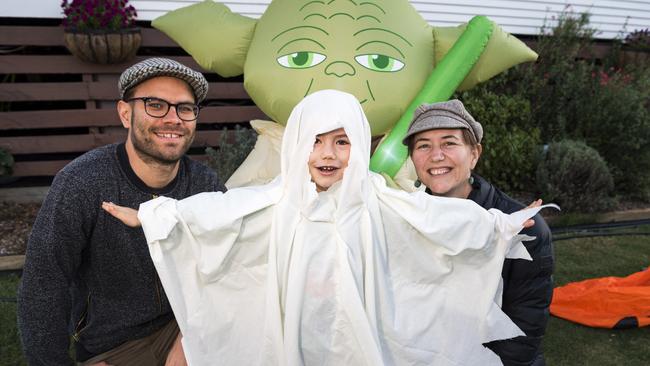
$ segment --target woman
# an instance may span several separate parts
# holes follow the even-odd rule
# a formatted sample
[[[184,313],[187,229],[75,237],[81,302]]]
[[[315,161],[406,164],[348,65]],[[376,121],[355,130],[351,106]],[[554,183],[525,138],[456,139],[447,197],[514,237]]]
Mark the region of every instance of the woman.
[[[506,195],[481,177],[472,172],[480,157],[482,150],[481,141],[483,134],[482,125],[475,120],[458,100],[420,106],[417,110],[404,140],[419,180],[426,188],[426,192],[432,195],[468,199],[487,209],[495,208],[507,213],[518,211],[525,206]],[[552,281],[553,253],[550,230],[541,216],[534,217],[535,225],[521,232],[536,239],[524,243],[534,261],[506,260],[502,272],[504,287],[502,309],[527,335],[510,340],[488,343],[488,347],[498,354],[505,365],[544,365],[541,343],[548,319],[553,285]]]
[[[190,364],[259,365],[402,365],[407,364],[474,365],[500,364],[499,358],[480,344],[486,341],[513,337],[522,334],[495,304],[501,266],[507,252],[518,257],[528,257],[516,235],[525,220],[540,208],[533,208],[511,216],[486,211],[469,201],[432,197],[422,193],[411,194],[387,188],[382,177],[368,171],[371,132],[361,107],[353,95],[326,89],[309,95],[292,111],[283,140],[281,176],[268,185],[229,190],[226,194],[208,192],[180,201],[161,197],[140,206],[138,218],[132,217],[132,225],[142,222],[151,253],[182,332],[184,348]],[[107,203],[104,209],[128,222],[124,209]]]

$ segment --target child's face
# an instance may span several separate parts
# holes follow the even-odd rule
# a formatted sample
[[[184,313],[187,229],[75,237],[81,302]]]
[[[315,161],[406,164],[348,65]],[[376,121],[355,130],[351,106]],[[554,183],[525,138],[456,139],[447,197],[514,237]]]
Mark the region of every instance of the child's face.
[[[323,134],[317,135],[314,143],[314,147],[308,162],[309,170],[312,180],[315,184],[318,192],[324,191],[343,178],[344,171],[348,164],[350,149],[350,142],[343,128],[340,128]]]

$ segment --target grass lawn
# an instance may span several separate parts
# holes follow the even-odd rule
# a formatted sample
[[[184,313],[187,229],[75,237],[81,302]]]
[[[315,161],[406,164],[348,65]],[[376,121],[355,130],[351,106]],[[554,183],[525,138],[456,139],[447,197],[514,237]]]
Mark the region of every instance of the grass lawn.
[[[622,330],[596,329],[582,326],[552,317],[550,321],[544,346],[548,366],[566,365],[571,366],[587,365],[600,366],[616,365],[633,366],[650,366],[650,327]],[[556,266],[555,277],[556,285],[562,285],[574,281],[603,276],[625,276],[643,269],[650,265],[650,236],[615,236],[609,237],[583,238],[555,242],[556,258]],[[19,279],[15,274],[0,274],[0,366],[11,365],[24,365],[17,336],[15,320],[16,303],[12,301]]]
[[[600,329],[583,326],[557,318],[551,317],[543,346],[548,366],[563,365],[583,365],[606,366],[610,365],[641,366],[650,365],[650,327],[622,330]],[[569,282],[604,276],[619,276],[623,277],[646,268],[650,265],[650,236],[621,236],[574,239],[555,242],[555,254],[556,258],[555,281],[557,287]]]
[[[5,366],[24,365],[26,364],[22,357],[22,353],[18,339],[18,335],[16,321],[16,304],[15,300],[17,287],[19,282],[19,277],[15,274],[3,274],[0,274],[0,365]]]

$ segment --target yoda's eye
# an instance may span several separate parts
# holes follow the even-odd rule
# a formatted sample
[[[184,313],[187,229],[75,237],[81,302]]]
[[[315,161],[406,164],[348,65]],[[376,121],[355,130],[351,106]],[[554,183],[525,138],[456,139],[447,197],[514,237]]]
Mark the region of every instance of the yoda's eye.
[[[367,54],[365,55],[360,55],[355,57],[355,59],[358,63],[366,68],[374,71],[385,72],[395,72],[400,70],[404,67],[404,63],[400,61],[389,56],[378,54]]]
[[[278,57],[277,59],[278,63],[284,67],[289,68],[298,69],[309,68],[317,65],[323,62],[326,58],[326,56],[318,53],[306,51],[302,51]]]

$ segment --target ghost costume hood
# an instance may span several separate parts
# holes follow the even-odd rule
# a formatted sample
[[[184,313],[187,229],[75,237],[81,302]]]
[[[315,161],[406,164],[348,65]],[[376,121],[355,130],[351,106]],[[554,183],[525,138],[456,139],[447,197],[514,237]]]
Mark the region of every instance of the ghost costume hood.
[[[498,306],[500,273],[505,256],[530,259],[517,234],[525,220],[540,209],[530,209],[510,215],[485,210],[468,200],[434,197],[421,192],[408,193],[387,188],[382,177],[369,171],[370,129],[361,107],[352,95],[327,89],[307,96],[291,113],[282,145],[281,175],[268,185],[233,189],[225,193],[204,193],[179,201],[163,197],[141,204],[139,214],[152,257],[181,329],[185,354],[190,365],[499,365],[501,360],[481,343],[524,335]],[[351,143],[349,161],[342,180],[319,194],[310,177],[307,163],[316,136],[343,127]]]

